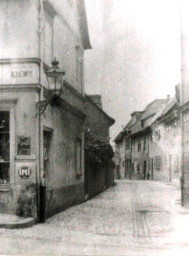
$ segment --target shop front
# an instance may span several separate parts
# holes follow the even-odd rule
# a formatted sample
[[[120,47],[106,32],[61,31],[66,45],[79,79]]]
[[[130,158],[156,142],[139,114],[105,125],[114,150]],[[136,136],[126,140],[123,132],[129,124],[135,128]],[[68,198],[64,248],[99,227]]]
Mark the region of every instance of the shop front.
[[[39,82],[40,72],[40,62],[37,58],[11,61],[7,60],[0,64],[1,74],[3,74],[0,79],[0,213],[18,214],[22,216],[31,216],[42,220],[64,209],[69,206],[84,200],[84,176],[83,171],[84,167],[83,150],[84,124],[85,116],[82,111],[82,106],[84,99],[68,87],[64,85],[66,99],[59,99],[59,104],[49,104],[46,108],[45,113],[41,114],[36,110],[37,103],[42,99],[48,98],[48,90],[44,89]],[[75,105],[69,104],[70,98],[74,99]],[[42,75],[45,77],[45,70]]]

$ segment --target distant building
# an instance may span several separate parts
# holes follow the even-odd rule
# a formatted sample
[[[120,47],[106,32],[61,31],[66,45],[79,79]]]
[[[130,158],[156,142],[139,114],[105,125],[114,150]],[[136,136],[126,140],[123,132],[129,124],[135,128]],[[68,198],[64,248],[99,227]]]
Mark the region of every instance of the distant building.
[[[181,139],[180,108],[179,103],[175,97],[169,101],[157,114],[152,122],[152,141],[150,144],[150,153],[149,155],[151,163],[151,178],[154,180],[158,180],[170,182],[180,185],[181,169]]]
[[[131,115],[131,120],[118,135],[115,139],[116,147],[120,162],[120,178],[139,179],[150,179],[176,183],[180,185],[181,167],[181,133],[180,116],[179,87],[176,85],[176,96],[172,99],[169,98],[165,99],[159,99],[155,100],[149,104],[147,106],[143,111],[137,112],[133,112]]]

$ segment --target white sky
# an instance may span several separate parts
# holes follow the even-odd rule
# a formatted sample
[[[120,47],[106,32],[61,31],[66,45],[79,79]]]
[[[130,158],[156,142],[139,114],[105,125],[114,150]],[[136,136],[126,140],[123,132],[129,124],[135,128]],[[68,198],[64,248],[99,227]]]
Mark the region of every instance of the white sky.
[[[136,110],[142,110],[148,103],[156,98],[165,98],[167,94],[174,95],[174,86],[180,82],[180,17],[179,0],[85,0],[87,12],[90,37],[93,50],[87,51],[85,55],[85,72],[86,92],[90,94],[102,93],[103,107],[106,112],[116,120],[116,124],[111,129],[111,137],[114,138],[125,124],[129,121],[130,113]]]

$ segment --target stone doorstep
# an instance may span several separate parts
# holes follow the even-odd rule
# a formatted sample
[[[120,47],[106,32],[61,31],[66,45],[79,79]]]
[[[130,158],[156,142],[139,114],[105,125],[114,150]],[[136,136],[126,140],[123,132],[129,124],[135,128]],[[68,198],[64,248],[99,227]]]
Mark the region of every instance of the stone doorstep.
[[[31,227],[31,226],[35,225],[36,221],[34,218],[23,218],[15,215],[1,214],[0,215],[0,228],[11,229],[15,229]]]

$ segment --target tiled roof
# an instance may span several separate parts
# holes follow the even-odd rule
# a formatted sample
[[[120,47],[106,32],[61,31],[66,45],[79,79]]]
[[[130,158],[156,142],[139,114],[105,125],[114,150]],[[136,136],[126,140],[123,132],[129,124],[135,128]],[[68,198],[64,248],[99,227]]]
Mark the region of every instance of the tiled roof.
[[[140,112],[143,113],[139,119],[133,124],[132,119],[130,120],[124,128],[117,136],[114,141],[121,141],[124,137],[127,131],[130,131],[132,135],[142,132],[147,128],[149,128],[156,120],[160,118],[171,110],[171,109],[177,102],[175,96],[174,98],[170,100],[168,99],[157,99],[148,104],[144,110]],[[144,127],[141,126],[141,121],[144,121]]]

